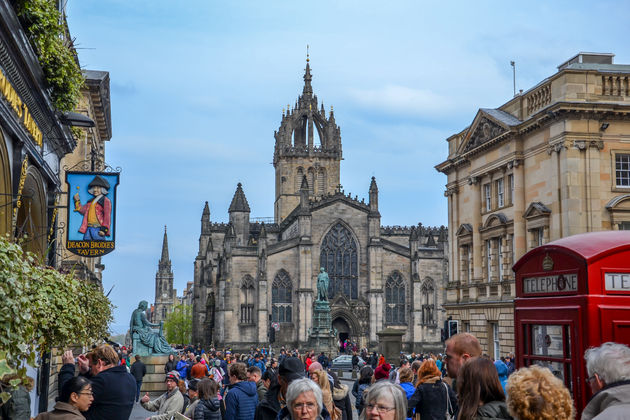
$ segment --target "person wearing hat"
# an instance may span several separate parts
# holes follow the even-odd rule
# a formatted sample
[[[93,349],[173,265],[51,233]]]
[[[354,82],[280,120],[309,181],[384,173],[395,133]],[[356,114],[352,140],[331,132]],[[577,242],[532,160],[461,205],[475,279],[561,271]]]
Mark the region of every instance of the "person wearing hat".
[[[152,420],[169,420],[176,413],[181,413],[184,405],[184,399],[178,387],[179,381],[179,373],[176,371],[167,372],[165,379],[167,391],[155,400],[151,401],[147,392],[142,398],[141,401],[142,407],[149,411],[157,412],[157,414],[149,418]]]
[[[189,398],[189,402],[188,406],[184,409],[183,415],[188,418],[193,419],[196,408],[199,402],[198,386],[201,381],[198,379],[192,379],[188,381],[187,392]]]
[[[375,382],[377,382],[381,380],[388,379],[390,374],[391,366],[386,362],[384,362],[375,369],[374,374]]]
[[[264,398],[257,407],[255,420],[275,420],[280,410],[286,406],[286,395],[289,384],[296,379],[300,379],[305,377],[305,366],[299,358],[291,356],[284,359],[280,364],[278,372],[278,384],[271,387],[267,392]]]
[[[88,191],[93,197],[84,204],[81,204],[80,197],[78,191],[73,198],[75,207],[74,211],[83,215],[83,219],[80,227],[79,232],[84,234],[83,240],[92,240],[101,241],[111,234],[110,231],[112,204],[107,195],[110,187],[109,183],[99,175],[96,175],[88,186]]]

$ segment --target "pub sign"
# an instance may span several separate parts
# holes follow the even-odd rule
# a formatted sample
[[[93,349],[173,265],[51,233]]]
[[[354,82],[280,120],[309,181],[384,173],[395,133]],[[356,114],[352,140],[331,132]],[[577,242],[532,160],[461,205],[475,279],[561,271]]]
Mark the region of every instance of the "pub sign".
[[[66,249],[74,254],[85,257],[100,257],[114,250],[115,246],[115,221],[116,189],[119,183],[119,173],[83,172],[66,172],[66,178],[69,194],[67,208],[67,232]]]

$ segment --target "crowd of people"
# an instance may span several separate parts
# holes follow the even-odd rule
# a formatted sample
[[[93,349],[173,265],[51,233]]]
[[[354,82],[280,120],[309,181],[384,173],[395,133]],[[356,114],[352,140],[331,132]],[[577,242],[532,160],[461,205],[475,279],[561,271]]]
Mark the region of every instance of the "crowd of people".
[[[515,370],[512,357],[495,361],[483,354],[478,339],[468,333],[461,333],[448,338],[444,355],[423,354],[401,355],[397,365],[392,367],[380,354],[363,355],[368,362],[358,370],[358,377],[353,384],[344,384],[333,370],[329,369],[329,357],[321,353],[281,350],[276,360],[264,349],[252,349],[250,353],[239,354],[228,351],[210,351],[189,347],[178,356],[171,354],[164,367],[166,391],[152,400],[148,393],[140,398],[140,388],[146,368],[138,355],[129,367],[127,355],[104,344],[75,359],[71,350],[62,354],[63,365],[59,373],[59,398],[53,410],[39,415],[38,420],[128,419],[136,402],[152,413],[151,420],[169,420],[180,415],[193,420],[282,419],[320,420],[351,420],[355,413],[362,419],[400,420],[407,419],[447,419],[470,420],[505,419],[525,420],[542,419],[562,420],[575,418],[575,409],[570,390],[548,368],[535,365]],[[587,380],[594,394],[581,415],[583,420],[630,419],[630,347],[617,343],[606,343],[585,353]]]

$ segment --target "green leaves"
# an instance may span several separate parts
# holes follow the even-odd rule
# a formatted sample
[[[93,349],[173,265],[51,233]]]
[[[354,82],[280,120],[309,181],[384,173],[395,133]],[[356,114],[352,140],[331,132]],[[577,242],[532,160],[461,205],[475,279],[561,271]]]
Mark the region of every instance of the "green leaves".
[[[70,344],[88,345],[109,335],[108,326],[112,320],[113,305],[98,286],[74,279],[73,274],[63,274],[51,268],[37,265],[37,259],[22,250],[20,246],[0,238],[0,349],[0,388],[11,386],[5,376],[15,374],[22,381],[27,377],[22,365],[26,362],[34,366],[38,352],[48,351],[53,347],[64,347]]]
[[[78,64],[78,60],[70,40],[65,21],[56,7],[57,2],[50,0],[18,0],[17,13],[24,27],[28,33],[37,55],[50,89],[51,97],[54,105],[58,110],[69,111],[74,109],[78,102],[84,79]]]
[[[166,338],[169,343],[174,343],[183,344],[190,343],[192,338],[192,306],[183,304],[175,307],[173,311],[167,315],[165,322]]]

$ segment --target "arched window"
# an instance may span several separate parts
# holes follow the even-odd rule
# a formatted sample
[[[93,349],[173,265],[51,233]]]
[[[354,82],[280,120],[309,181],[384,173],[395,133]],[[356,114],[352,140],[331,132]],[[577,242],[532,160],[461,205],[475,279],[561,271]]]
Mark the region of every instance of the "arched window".
[[[295,183],[295,191],[299,191],[301,187],[302,184],[302,180],[304,175],[304,171],[302,167],[298,167],[297,169]]]
[[[285,270],[280,270],[277,275],[276,275],[272,284],[272,321],[277,322],[292,322],[292,285],[291,280],[288,274]]]
[[[249,324],[254,323],[254,289],[254,280],[250,275],[246,275],[243,279],[241,283],[240,293],[241,297],[241,303],[240,322],[245,324]]]
[[[400,272],[395,271],[386,279],[385,294],[385,305],[386,311],[385,316],[386,320],[386,324],[405,324],[405,285],[404,280]]]
[[[435,317],[435,302],[436,298],[435,287],[434,283],[432,279],[428,278],[424,282],[421,287],[422,311],[422,325],[436,325],[437,321]]]
[[[358,263],[357,244],[351,232],[341,223],[337,223],[326,235],[323,240],[320,252],[320,266],[324,268],[328,274],[330,280],[328,294],[329,300],[334,297],[337,293],[341,293],[349,299],[358,299]]]
[[[164,307],[162,307],[162,319],[165,320],[167,316],[167,309],[164,305]]]

